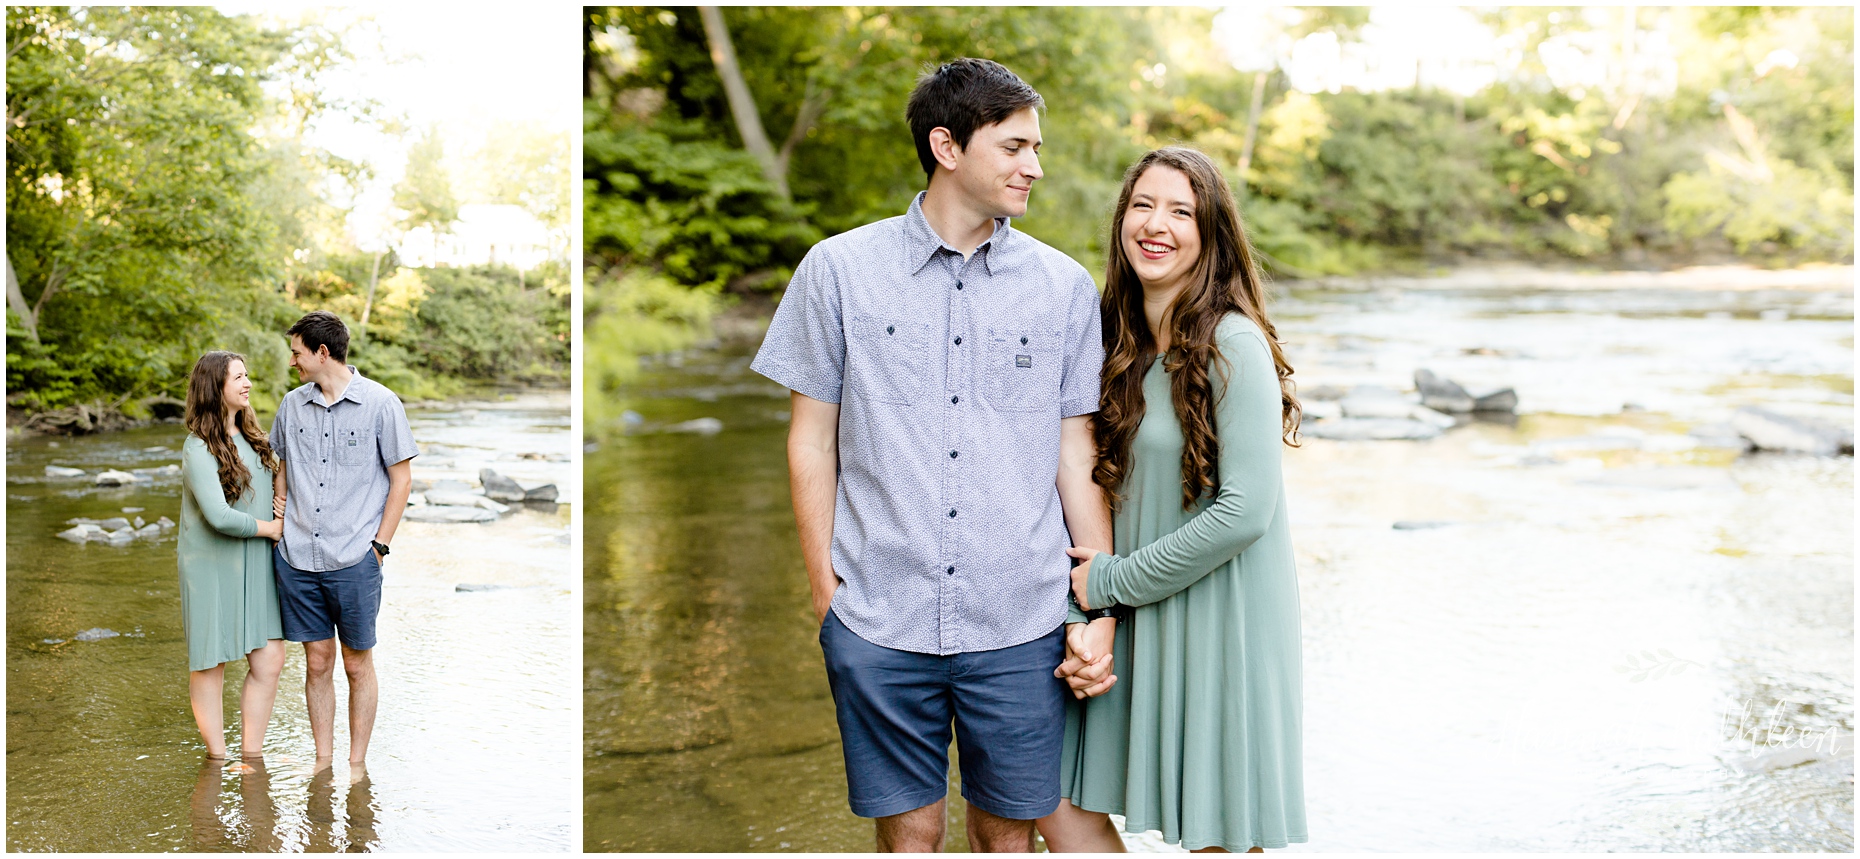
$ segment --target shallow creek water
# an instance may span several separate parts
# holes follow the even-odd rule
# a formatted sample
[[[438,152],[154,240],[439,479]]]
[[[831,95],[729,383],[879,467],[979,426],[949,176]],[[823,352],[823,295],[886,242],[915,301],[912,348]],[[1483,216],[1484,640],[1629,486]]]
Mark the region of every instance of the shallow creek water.
[[[1292,850],[1851,850],[1853,846],[1853,459],[1740,453],[1698,444],[1688,431],[1727,420],[1738,405],[1763,405],[1852,425],[1853,292],[1842,290],[1527,290],[1485,289],[1290,291],[1273,311],[1302,386],[1382,384],[1405,390],[1421,365],[1471,385],[1515,385],[1522,403],[1516,423],[1473,423],[1426,442],[1307,442],[1284,459],[1305,619],[1305,777],[1311,841]],[[712,350],[654,362],[626,400],[644,424],[587,455],[584,834],[588,850],[870,850],[871,825],[847,811],[841,753],[790,512],[784,451],[787,392],[748,371],[749,353]],[[702,416],[723,422],[716,435],[661,430]],[[949,847],[963,849],[960,802],[952,802]],[[1133,850],[1168,850],[1155,833],[1126,837]]]
[[[70,517],[179,517],[179,476],[117,489],[45,478],[44,466],[132,469],[178,463],[184,428],[168,425],[82,438],[10,441],[7,462],[7,848],[22,851],[570,851],[579,801],[575,742],[578,681],[572,657],[577,559],[569,537],[570,506],[519,505],[492,524],[401,523],[387,564],[376,657],[381,699],[366,770],[347,766],[347,679],[337,670],[336,763],[317,768],[303,703],[303,651],[291,644],[266,744],[266,766],[247,775],[203,765],[204,748],[190,715],[173,533],[123,546],[71,543],[53,537]],[[415,459],[415,481],[476,475],[482,465],[517,477],[559,482],[565,501],[579,500],[579,478],[564,460],[574,452],[566,390],[409,409],[414,438],[424,446],[442,442],[451,452]],[[237,749],[240,662],[227,666],[228,744]],[[73,641],[73,634],[97,626],[124,634],[96,641]],[[460,592],[461,583],[496,588]]]

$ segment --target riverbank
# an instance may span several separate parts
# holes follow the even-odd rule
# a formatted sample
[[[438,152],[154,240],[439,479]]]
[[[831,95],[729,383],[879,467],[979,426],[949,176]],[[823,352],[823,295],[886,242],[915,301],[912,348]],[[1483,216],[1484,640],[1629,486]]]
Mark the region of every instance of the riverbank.
[[[154,396],[137,399],[134,406],[126,409],[123,403],[105,405],[100,401],[47,410],[28,410],[9,404],[6,410],[6,437],[8,442],[43,436],[79,436],[141,429],[165,424],[180,425],[186,403],[172,397]],[[403,400],[404,408],[438,410],[450,406],[487,400],[507,400],[527,393],[550,394],[567,394],[567,386],[539,385],[517,386],[481,386],[468,389],[453,397],[438,399]],[[262,411],[260,419],[268,425],[272,413]]]
[[[1402,288],[1453,289],[1499,287],[1556,290],[1677,289],[1743,291],[1769,289],[1830,289],[1854,287],[1856,271],[1853,265],[1816,264],[1786,269],[1766,269],[1745,265],[1698,265],[1656,270],[1632,270],[1548,267],[1523,263],[1502,264],[1470,264],[1439,268],[1425,275],[1387,273],[1302,279],[1284,278],[1279,282],[1299,286],[1335,289]]]

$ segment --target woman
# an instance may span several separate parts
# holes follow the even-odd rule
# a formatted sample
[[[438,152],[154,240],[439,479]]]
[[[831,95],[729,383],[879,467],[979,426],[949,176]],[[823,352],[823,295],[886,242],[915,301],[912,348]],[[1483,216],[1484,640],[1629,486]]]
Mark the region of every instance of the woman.
[[[202,356],[191,371],[184,422],[190,432],[183,445],[183,481],[178,557],[192,710],[211,759],[224,760],[228,752],[222,726],[224,663],[246,657],[249,670],[241,694],[241,753],[246,758],[260,757],[285,654],[269,541],[281,539],[282,520],[274,515],[273,475],[279,463],[250,405],[251,385],[242,355],[215,350]]]
[[[1094,427],[1099,459],[1093,477],[1115,504],[1115,555],[1075,548],[1074,594],[1084,608],[1135,607],[1114,631],[1113,664],[1120,680],[1100,696],[1072,702],[1068,715],[1060,810],[1040,825],[1054,849],[1120,851],[1123,847],[1106,813],[1124,814],[1128,832],[1160,831],[1168,842],[1206,851],[1250,851],[1307,841],[1302,782],[1299,606],[1280,467],[1280,443],[1295,445],[1300,411],[1285,358],[1264,310],[1265,293],[1230,192],[1218,168],[1197,150],[1172,147],[1149,152],[1127,172],[1115,216],[1102,310],[1105,351],[1101,405]]]

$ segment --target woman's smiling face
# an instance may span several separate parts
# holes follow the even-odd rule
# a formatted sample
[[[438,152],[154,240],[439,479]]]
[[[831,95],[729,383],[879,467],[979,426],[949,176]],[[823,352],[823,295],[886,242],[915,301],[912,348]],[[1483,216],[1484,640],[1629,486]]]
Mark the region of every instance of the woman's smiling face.
[[[1158,164],[1147,168],[1133,185],[1128,208],[1123,214],[1121,242],[1132,269],[1146,290],[1177,287],[1194,267],[1200,255],[1200,239],[1196,216],[1196,200],[1188,177],[1176,168]]]
[[[222,394],[223,403],[228,407],[235,410],[247,408],[250,403],[249,394],[252,387],[243,361],[236,359],[229,361],[227,368],[227,377]]]

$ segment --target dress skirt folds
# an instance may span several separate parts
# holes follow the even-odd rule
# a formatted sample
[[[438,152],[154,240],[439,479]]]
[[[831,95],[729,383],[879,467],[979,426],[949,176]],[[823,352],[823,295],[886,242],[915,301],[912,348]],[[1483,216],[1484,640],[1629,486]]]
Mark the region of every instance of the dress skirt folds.
[[[1171,403],[1168,374],[1157,359],[1142,382],[1147,407],[1134,442],[1121,505],[1115,517],[1115,556],[1098,556],[1091,570],[1088,599],[1095,606],[1117,603],[1137,607],[1133,618],[1118,622],[1114,651],[1116,684],[1107,694],[1068,706],[1061,791],[1082,809],[1125,815],[1128,832],[1161,831],[1167,841],[1192,849],[1216,845],[1237,852],[1307,841],[1302,772],[1301,646],[1298,593],[1281,474],[1281,397],[1274,365],[1259,327],[1234,314],[1216,329],[1220,358],[1210,368],[1220,446],[1217,493],[1185,511],[1182,505],[1182,433]]]
[[[183,482],[178,554],[184,634],[187,643],[189,670],[198,671],[243,658],[269,641],[283,636],[269,540],[255,537],[258,522],[272,520],[272,474],[243,436],[235,439],[236,447],[251,476],[251,487],[236,503],[228,504],[218,481],[217,461],[202,440],[190,434],[183,444]]]

